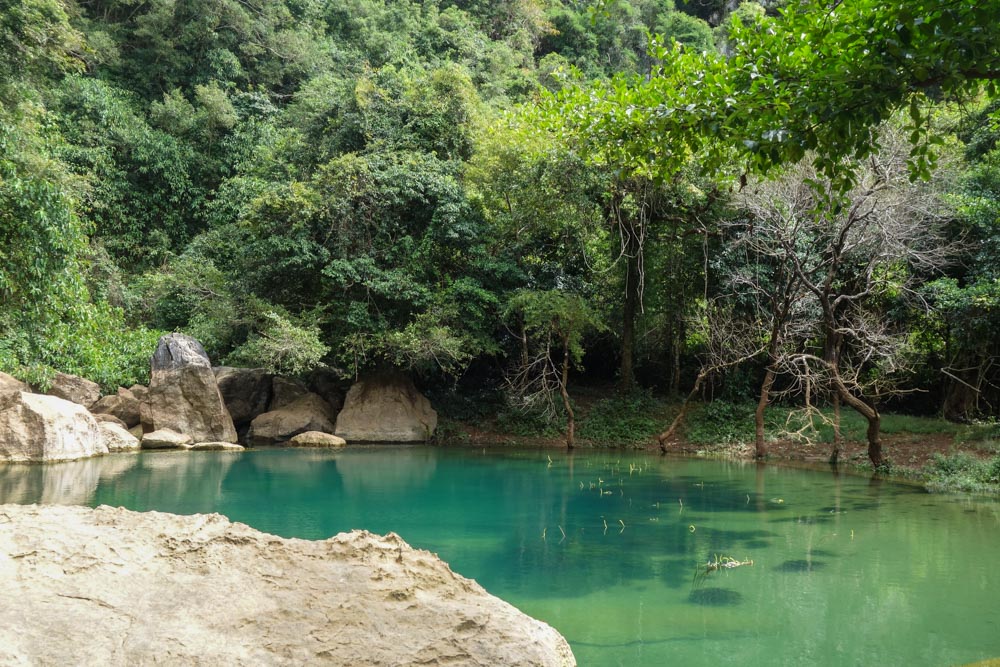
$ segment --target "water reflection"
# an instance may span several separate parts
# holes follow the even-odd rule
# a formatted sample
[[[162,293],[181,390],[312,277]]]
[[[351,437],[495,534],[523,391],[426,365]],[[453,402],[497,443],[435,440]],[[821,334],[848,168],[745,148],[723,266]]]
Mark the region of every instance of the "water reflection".
[[[434,450],[423,448],[384,446],[345,451],[336,461],[336,467],[341,476],[343,487],[346,493],[353,495],[385,490],[392,490],[396,492],[414,491],[428,484],[437,467],[437,456]]]
[[[0,466],[0,498],[4,502],[23,504],[91,504],[100,483],[115,479],[136,465],[138,457],[134,454],[118,454],[105,457],[96,457],[66,462],[42,464],[8,464]]]
[[[114,506],[124,506],[142,511],[152,509],[185,513],[217,511],[223,483],[228,472],[240,455],[232,453],[213,454],[176,451],[163,451],[132,455],[134,462],[127,470],[119,471],[105,483],[104,477],[89,504],[106,504]],[[94,460],[113,465],[109,457]]]

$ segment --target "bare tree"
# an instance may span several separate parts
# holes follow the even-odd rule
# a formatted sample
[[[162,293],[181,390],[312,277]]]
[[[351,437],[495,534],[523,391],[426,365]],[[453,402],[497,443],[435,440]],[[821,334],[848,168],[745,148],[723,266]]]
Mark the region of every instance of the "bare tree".
[[[881,447],[879,401],[903,390],[897,381],[907,364],[906,332],[893,328],[885,317],[885,305],[891,301],[908,300],[917,304],[915,286],[921,279],[944,268],[956,250],[943,239],[940,228],[945,213],[939,181],[915,184],[908,179],[906,143],[890,129],[885,129],[884,149],[870,158],[859,172],[855,188],[846,194],[834,192],[806,162],[789,169],[777,178],[758,183],[743,191],[739,201],[749,214],[743,243],[773,268],[769,280],[750,285],[759,295],[770,326],[768,367],[758,405],[758,440],[762,439],[762,419],[776,376],[786,375],[787,391],[808,397],[807,406],[816,396],[832,395],[836,412],[841,401],[867,419],[868,458],[877,469],[887,464]],[[838,432],[832,457],[835,462],[840,449]]]

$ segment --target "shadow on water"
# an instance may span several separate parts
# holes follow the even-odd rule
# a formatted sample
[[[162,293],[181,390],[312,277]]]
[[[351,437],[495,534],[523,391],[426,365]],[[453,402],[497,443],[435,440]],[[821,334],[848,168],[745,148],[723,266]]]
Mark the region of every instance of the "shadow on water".
[[[743,595],[736,591],[717,587],[710,587],[706,588],[697,588],[690,593],[688,597],[688,602],[696,605],[710,607],[722,607],[735,606],[739,604],[743,601]]]
[[[827,564],[823,561],[799,559],[787,560],[778,565],[773,570],[784,573],[803,573],[821,569]]]

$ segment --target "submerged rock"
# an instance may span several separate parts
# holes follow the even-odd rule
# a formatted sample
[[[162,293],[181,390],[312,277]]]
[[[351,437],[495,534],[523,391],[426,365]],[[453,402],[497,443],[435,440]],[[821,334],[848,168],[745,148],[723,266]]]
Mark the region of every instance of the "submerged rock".
[[[795,560],[787,560],[775,567],[776,571],[789,573],[806,572],[810,572],[814,570],[819,569],[825,566],[825,561],[797,559]]]
[[[151,360],[151,381],[148,393],[141,403],[140,414],[144,431],[148,432],[166,428],[190,435],[195,442],[214,441],[237,442],[237,433],[219,389],[207,355],[199,342],[192,337],[177,333],[162,336]]]
[[[15,391],[0,392],[0,461],[19,462],[41,462],[74,460],[108,453],[96,420],[83,406],[54,396]]]
[[[286,539],[262,533],[218,515],[181,516],[108,508],[3,505],[0,529],[0,579],[5,585],[5,603],[0,608],[0,664],[43,664],[366,665],[571,666],[576,664],[567,642],[550,626],[531,618],[454,572],[432,553],[413,549],[396,535],[380,536],[358,531],[319,541]]]
[[[689,602],[702,606],[711,606],[715,607],[730,606],[735,606],[742,602],[743,598],[742,594],[733,590],[715,587],[709,587],[707,588],[699,588],[691,591],[688,598]]]
[[[432,408],[429,400],[419,392],[408,377],[399,373],[384,373],[371,376],[356,383],[351,387],[345,399],[343,408],[337,417],[335,434],[351,442],[420,442],[428,440],[433,434],[437,424],[437,413]]]

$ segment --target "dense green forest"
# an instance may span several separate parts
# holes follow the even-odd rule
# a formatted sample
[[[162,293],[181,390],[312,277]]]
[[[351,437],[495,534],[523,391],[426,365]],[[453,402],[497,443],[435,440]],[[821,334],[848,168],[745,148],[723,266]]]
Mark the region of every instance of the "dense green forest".
[[[879,465],[878,433],[882,408],[965,421],[995,418],[1000,407],[1000,111],[995,98],[1000,62],[997,2],[903,1],[743,3],[720,0],[409,0],[3,0],[0,18],[0,369],[41,384],[55,370],[83,374],[110,388],[144,380],[155,341],[163,331],[181,330],[198,338],[216,362],[297,374],[326,363],[347,378],[386,364],[412,371],[432,390],[492,391],[516,409],[572,416],[570,381],[756,403],[760,454],[764,411],[771,402],[857,411],[867,422],[873,464]]]

